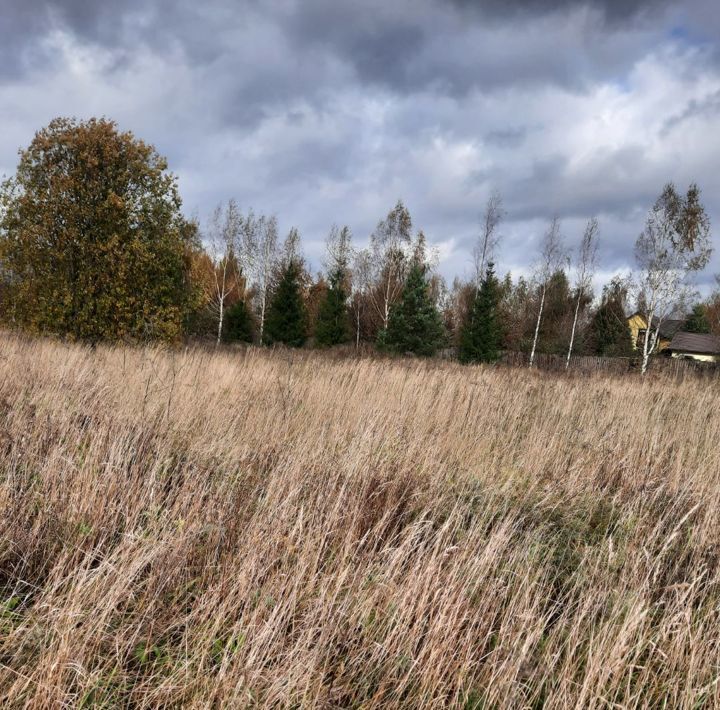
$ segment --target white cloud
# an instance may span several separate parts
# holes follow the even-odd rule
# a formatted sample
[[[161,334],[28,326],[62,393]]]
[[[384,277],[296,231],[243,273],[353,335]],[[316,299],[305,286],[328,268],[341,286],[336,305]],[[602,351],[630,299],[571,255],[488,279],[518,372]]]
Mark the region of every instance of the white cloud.
[[[407,202],[416,223],[442,252],[442,274],[469,273],[470,249],[485,198],[496,187],[503,193],[507,215],[498,269],[528,274],[548,216],[559,213],[570,243],[578,241],[586,217],[597,215],[601,221],[603,274],[631,265],[632,247],[648,207],[668,179],[683,187],[698,180],[715,224],[720,224],[720,179],[717,174],[720,67],[712,41],[693,41],[668,31],[684,18],[697,23],[691,13],[653,16],[652,20],[606,26],[598,10],[578,9],[536,17],[494,18],[490,22],[473,13],[460,14],[430,0],[408,6],[378,4],[372,16],[340,3],[323,14],[320,0],[301,5],[250,4],[240,12],[235,5],[216,0],[202,13],[180,2],[161,13],[137,9],[117,23],[123,30],[110,41],[107,17],[101,30],[74,28],[56,18],[33,44],[36,58],[25,72],[0,80],[0,173],[13,171],[18,147],[28,145],[34,131],[57,115],[107,115],[158,147],[178,174],[186,208],[205,217],[216,201],[235,196],[243,206],[278,214],[283,231],[296,224],[306,239],[307,256],[319,268],[323,239],[332,223],[348,223],[361,242],[399,197]],[[706,32],[713,32],[720,12],[714,12]]]

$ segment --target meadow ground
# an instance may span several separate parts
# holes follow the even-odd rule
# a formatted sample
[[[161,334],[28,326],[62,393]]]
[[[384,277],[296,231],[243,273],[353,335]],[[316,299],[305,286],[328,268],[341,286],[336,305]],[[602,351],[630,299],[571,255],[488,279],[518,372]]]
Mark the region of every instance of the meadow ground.
[[[708,708],[720,706],[720,427],[717,382],[650,377],[564,377],[533,372],[403,360],[341,359],[312,354],[87,348],[5,336],[0,347],[0,704],[12,707],[339,707],[592,708],[633,707]]]

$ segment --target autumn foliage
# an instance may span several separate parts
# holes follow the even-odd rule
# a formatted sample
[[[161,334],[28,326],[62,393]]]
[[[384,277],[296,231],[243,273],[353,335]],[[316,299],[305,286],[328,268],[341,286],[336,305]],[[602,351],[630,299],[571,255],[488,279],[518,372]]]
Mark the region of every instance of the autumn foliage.
[[[34,331],[54,333],[90,341],[147,338],[173,340],[180,336],[189,301],[187,229],[180,211],[181,202],[174,177],[167,170],[166,161],[151,147],[127,132],[120,132],[114,122],[100,118],[83,122],[58,118],[36,134],[28,149],[21,151],[16,175],[3,185],[0,254],[4,270],[11,275],[5,306],[12,323]]]

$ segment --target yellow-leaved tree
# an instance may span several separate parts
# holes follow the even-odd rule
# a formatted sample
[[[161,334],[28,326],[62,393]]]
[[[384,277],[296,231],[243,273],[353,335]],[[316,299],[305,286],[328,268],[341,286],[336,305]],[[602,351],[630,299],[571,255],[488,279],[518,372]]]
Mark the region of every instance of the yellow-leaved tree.
[[[16,175],[5,182],[0,191],[0,256],[6,304],[6,319],[20,327],[90,341],[129,339],[178,339],[192,299],[188,254],[193,233],[180,212],[181,203],[174,175],[168,172],[166,160],[151,146],[135,138],[131,132],[121,132],[113,121],[93,118],[85,122],[60,117],[38,132],[27,149],[21,151]]]

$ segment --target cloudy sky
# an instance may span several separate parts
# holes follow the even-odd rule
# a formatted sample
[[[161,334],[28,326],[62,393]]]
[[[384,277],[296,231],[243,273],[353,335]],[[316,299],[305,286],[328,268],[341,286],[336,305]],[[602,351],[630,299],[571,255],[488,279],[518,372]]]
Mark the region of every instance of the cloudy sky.
[[[18,149],[55,116],[107,116],[156,146],[177,174],[186,212],[205,218],[216,203],[234,196],[243,207],[277,215],[283,232],[295,224],[303,234],[305,254],[318,269],[325,236],[331,223],[348,224],[361,244],[399,197],[407,203],[415,222],[439,248],[444,276],[470,274],[469,256],[484,202],[493,189],[502,192],[506,212],[499,270],[517,273],[530,269],[547,219],[558,213],[568,246],[576,246],[587,218],[596,214],[601,224],[601,278],[632,265],[633,244],[649,206],[668,179],[683,188],[697,180],[717,233],[720,228],[720,7],[715,0],[586,0],[183,0],[126,0],[114,4],[87,0],[0,0],[0,175],[14,172]],[[719,253],[702,279],[708,284],[720,266]]]

